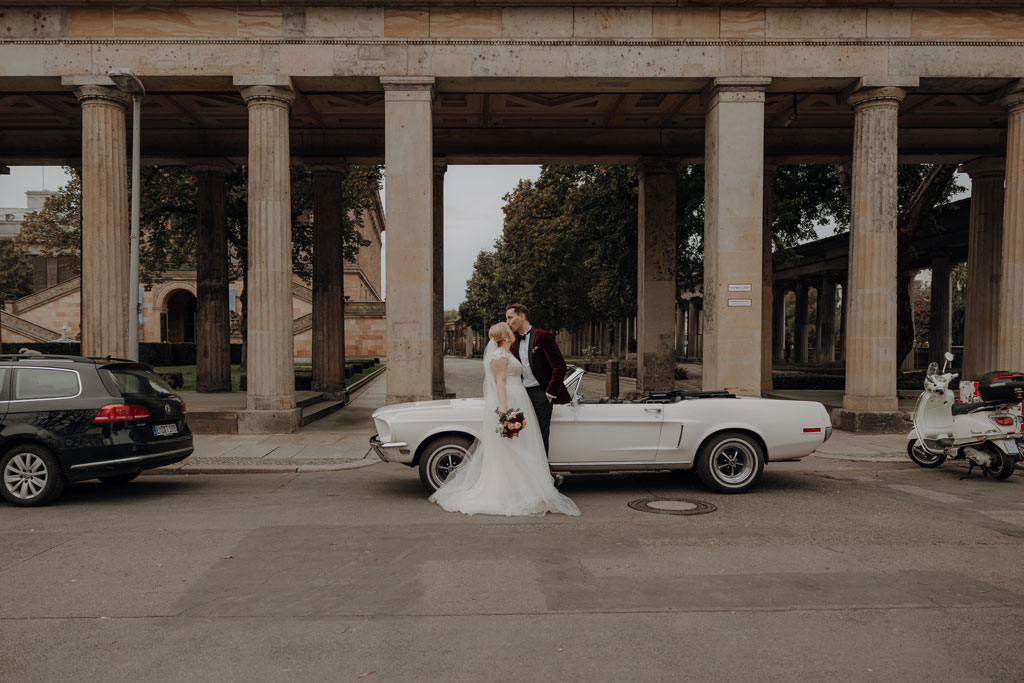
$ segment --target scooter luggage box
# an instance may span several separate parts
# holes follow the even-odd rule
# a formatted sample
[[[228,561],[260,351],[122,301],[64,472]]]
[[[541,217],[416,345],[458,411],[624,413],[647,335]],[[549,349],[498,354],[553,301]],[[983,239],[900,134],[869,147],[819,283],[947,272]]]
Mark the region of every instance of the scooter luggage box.
[[[1024,373],[1007,371],[995,371],[985,374],[978,383],[978,392],[983,401],[1003,401],[1012,402],[1024,400]]]

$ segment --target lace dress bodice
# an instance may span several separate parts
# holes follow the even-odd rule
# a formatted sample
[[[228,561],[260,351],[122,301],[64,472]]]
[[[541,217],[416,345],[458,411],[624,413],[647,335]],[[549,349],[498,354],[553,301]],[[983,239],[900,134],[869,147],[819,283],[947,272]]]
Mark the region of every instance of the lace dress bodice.
[[[492,361],[501,358],[507,359],[508,363],[505,376],[521,378],[523,371],[523,366],[519,359],[514,356],[510,351],[503,347],[499,347],[493,352]]]

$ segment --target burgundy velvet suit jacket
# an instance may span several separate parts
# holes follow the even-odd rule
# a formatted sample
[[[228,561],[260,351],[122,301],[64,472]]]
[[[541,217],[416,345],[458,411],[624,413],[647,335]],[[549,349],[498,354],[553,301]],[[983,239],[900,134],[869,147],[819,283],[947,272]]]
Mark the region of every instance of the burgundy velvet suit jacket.
[[[531,331],[530,367],[533,374],[540,384],[545,387],[546,393],[556,397],[554,403],[562,404],[569,403],[571,399],[563,383],[567,372],[567,365],[558,347],[553,334],[541,329],[534,327]],[[511,346],[511,351],[518,359],[519,355],[519,344],[518,340]]]

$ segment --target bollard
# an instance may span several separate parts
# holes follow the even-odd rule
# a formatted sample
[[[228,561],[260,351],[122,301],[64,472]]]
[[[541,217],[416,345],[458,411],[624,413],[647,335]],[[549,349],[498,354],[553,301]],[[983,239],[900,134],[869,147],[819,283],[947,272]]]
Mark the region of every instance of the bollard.
[[[619,394],[619,363],[618,359],[608,359],[606,366],[606,396],[613,398],[618,398]]]

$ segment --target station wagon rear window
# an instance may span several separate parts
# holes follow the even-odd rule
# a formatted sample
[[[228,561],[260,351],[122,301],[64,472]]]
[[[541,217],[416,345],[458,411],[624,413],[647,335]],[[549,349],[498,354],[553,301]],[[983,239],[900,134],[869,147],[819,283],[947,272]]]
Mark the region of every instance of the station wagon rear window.
[[[173,395],[173,391],[160,376],[153,372],[139,367],[108,367],[100,370],[100,374],[106,374],[115,384],[122,395],[158,397],[165,397]]]
[[[47,399],[56,398],[69,398],[75,396],[81,391],[77,372],[54,369],[36,368],[20,368],[16,370],[13,392],[13,400]]]

